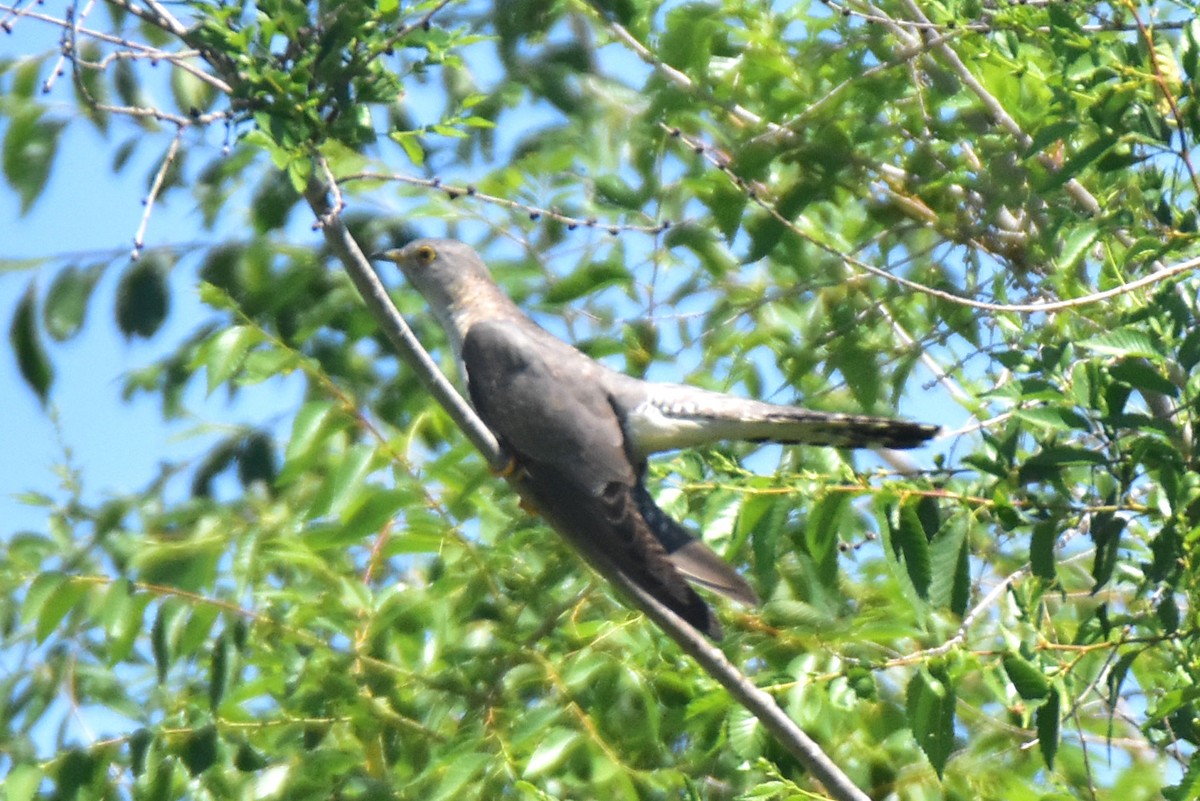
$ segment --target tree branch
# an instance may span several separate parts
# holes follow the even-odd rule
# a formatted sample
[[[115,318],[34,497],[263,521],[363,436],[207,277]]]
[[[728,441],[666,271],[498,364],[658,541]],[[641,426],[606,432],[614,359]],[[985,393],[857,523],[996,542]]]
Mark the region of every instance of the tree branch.
[[[521,497],[541,512],[546,521],[596,570],[630,600],[763,724],[812,774],[837,801],[870,801],[868,797],[777,704],[773,697],[761,689],[726,658],[725,653],[627,577],[595,543],[602,541],[588,530],[587,521],[565,520],[550,500],[539,497],[538,489],[530,484],[519,470],[507,479]],[[405,362],[417,371],[420,380],[493,467],[501,467],[506,459],[495,438],[440,371],[395,308],[375,272],[328,199],[328,188],[313,180],[306,191],[306,198],[331,248],[336,253],[372,313]]]

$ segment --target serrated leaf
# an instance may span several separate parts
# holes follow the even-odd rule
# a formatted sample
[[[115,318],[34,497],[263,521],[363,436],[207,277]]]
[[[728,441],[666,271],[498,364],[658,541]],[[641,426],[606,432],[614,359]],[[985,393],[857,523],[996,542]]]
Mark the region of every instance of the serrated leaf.
[[[1164,358],[1152,338],[1144,332],[1127,329],[1120,329],[1076,343],[1078,346],[1098,353],[1127,358],[1139,357],[1148,359],[1156,363],[1161,363]]]
[[[372,468],[376,451],[374,447],[364,444],[356,444],[347,451],[337,466],[323,481],[305,515],[308,520],[329,515],[340,515],[343,510],[354,499],[354,493],[360,489],[364,480]]]
[[[207,341],[196,353],[196,363],[205,366],[207,377],[207,391],[210,395],[214,389],[226,381],[237,371],[244,361],[249,350],[263,340],[262,334],[257,330],[248,326],[233,326]]]
[[[908,502],[902,504],[894,514],[888,515],[889,528],[891,535],[892,549],[897,559],[903,563],[912,584],[919,597],[926,600],[932,576],[929,545],[924,528],[921,524],[915,504]]]
[[[1181,390],[1164,375],[1142,359],[1132,359],[1121,361],[1108,367],[1108,372],[1113,378],[1139,390],[1145,390],[1161,394],[1170,397],[1176,397]]]
[[[908,685],[906,693],[906,708],[909,724],[915,738],[940,778],[954,745],[954,718],[956,698],[954,691],[944,674],[935,676],[932,672],[920,668],[913,676]]]
[[[318,452],[326,437],[335,432],[338,427],[338,416],[336,408],[331,401],[312,401],[305,404],[297,414],[293,423],[292,430],[285,452],[285,461],[279,477],[280,485],[286,484],[308,469],[311,461]]]
[[[34,622],[40,617],[43,607],[62,584],[69,580],[64,573],[57,571],[48,571],[40,574],[34,579],[27,592],[22,607],[21,614],[22,622],[28,624]]]
[[[1094,223],[1086,223],[1073,230],[1063,243],[1058,259],[1058,269],[1064,273],[1072,271],[1087,257],[1088,251],[1100,235],[1100,227]]]
[[[360,501],[340,523],[311,527],[305,536],[305,543],[315,550],[344,547],[358,543],[377,532],[398,512],[409,497],[408,493],[395,490],[387,490],[377,487],[364,488]]]
[[[1047,429],[1064,431],[1073,430],[1090,430],[1087,419],[1073,409],[1059,406],[1039,406],[1013,410],[1013,415],[1019,419]]]

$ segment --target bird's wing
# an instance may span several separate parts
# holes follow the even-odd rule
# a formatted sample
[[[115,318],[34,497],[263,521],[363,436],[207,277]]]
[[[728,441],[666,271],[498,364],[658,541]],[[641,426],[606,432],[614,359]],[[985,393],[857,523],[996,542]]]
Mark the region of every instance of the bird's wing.
[[[607,560],[699,630],[717,638],[721,631],[710,609],[684,579],[641,510],[636,493],[639,478],[625,450],[623,429],[604,389],[592,371],[600,366],[573,351],[543,346],[540,329],[510,320],[473,324],[463,341],[463,358],[471,399],[482,419],[515,456],[533,484],[540,503],[554,508],[543,510],[586,538],[576,545]]]
[[[879,417],[822,412],[740,398],[684,385],[646,382],[617,374],[605,376],[613,385],[613,395],[621,409],[633,459],[643,459],[651,453],[688,448],[726,440],[761,441],[852,448],[909,448],[919,446],[938,432],[937,426]]]
[[[592,375],[598,365],[559,341],[551,339],[528,321],[510,320],[478,323],[470,328],[463,342],[463,358],[471,400],[483,421],[523,460],[542,464],[559,471],[559,475],[599,495],[610,482],[635,485],[637,474],[624,449],[624,433],[602,385]]]
[[[692,535],[680,524],[660,509],[640,482],[633,492],[639,511],[677,569],[690,581],[720,595],[750,606],[757,606],[760,602],[753,588],[723,559],[703,542]]]

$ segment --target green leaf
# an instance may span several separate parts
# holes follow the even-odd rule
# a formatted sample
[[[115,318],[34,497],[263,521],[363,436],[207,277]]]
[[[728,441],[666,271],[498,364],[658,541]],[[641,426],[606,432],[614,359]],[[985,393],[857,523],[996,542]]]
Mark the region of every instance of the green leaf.
[[[837,581],[837,558],[838,532],[843,528],[842,522],[851,500],[850,492],[827,492],[818,498],[810,510],[805,525],[805,545],[817,566],[822,583],[831,588],[835,586]]]
[[[374,487],[365,487],[355,508],[348,509],[348,516],[340,524],[313,527],[305,537],[305,542],[315,549],[343,548],[347,546],[360,543],[366,538],[379,532],[383,527],[403,506],[409,495],[405,492]]]
[[[1059,741],[1060,731],[1060,718],[1061,696],[1060,692],[1056,687],[1049,695],[1046,701],[1035,711],[1035,720],[1039,743],[1039,748],[1047,768],[1052,770]]]
[[[935,671],[921,668],[913,676],[908,685],[906,693],[906,710],[910,728],[919,744],[940,778],[954,745],[955,693],[943,671]]]
[[[103,767],[98,755],[73,747],[59,758],[54,778],[56,785],[55,799],[74,799],[81,789],[92,783],[98,770]]]
[[[1010,653],[1003,658],[1003,666],[1010,680],[1022,699],[1029,701],[1045,698],[1051,689],[1050,683],[1042,671],[1018,654]]]
[[[85,583],[68,578],[59,582],[46,599],[38,615],[35,631],[35,636],[38,643],[44,642],[73,608],[86,591]]]
[[[76,335],[81,328],[85,318],[88,300],[103,270],[103,264],[84,270],[73,265],[65,268],[57,274],[46,295],[43,311],[43,322],[47,331],[54,340],[62,342]]]
[[[557,304],[568,302],[611,285],[627,285],[632,278],[623,264],[611,261],[604,261],[589,264],[553,284],[546,295],[546,302]]]
[[[219,734],[215,725],[208,725],[192,732],[184,740],[178,749],[178,755],[193,777],[198,775],[216,763],[218,755]]]
[[[212,647],[209,676],[208,696],[210,710],[216,711],[224,697],[228,682],[229,658],[229,643],[223,633],[216,638]]]
[[[926,600],[932,576],[929,544],[924,528],[921,523],[915,503],[905,502],[892,514],[888,515],[889,528],[893,553],[904,565],[910,580],[919,597]]]
[[[779,216],[772,215],[756,218],[747,228],[751,241],[751,248],[744,261],[748,263],[757,261],[770,254],[788,228],[782,220],[793,220],[818,194],[819,186],[806,180],[800,180],[785,190],[780,196],[774,207]]]
[[[1093,593],[1101,589],[1111,579],[1119,558],[1119,549],[1122,533],[1127,524],[1127,519],[1106,512],[1095,515],[1092,520],[1090,534],[1095,546],[1095,554],[1092,573],[1094,578]]]
[[[526,778],[533,778],[552,771],[568,758],[575,747],[582,740],[579,732],[562,728],[554,728],[547,732],[527,762],[522,774]]]
[[[284,466],[280,473],[278,481],[280,485],[286,485],[309,469],[312,461],[319,453],[327,437],[336,432],[344,422],[333,403],[326,401],[311,401],[303,406],[294,420],[291,435],[286,448]]]
[[[65,574],[58,571],[48,571],[40,574],[32,581],[22,605],[21,615],[22,621],[27,624],[37,620],[41,615],[43,609],[49,600],[58,590],[60,586],[70,580]]]
[[[458,798],[465,787],[467,787],[492,759],[488,754],[476,753],[469,753],[454,756],[444,761],[445,768],[438,786],[429,797],[429,801],[452,801]]]
[[[166,317],[169,309],[169,295],[166,280],[166,263],[151,253],[143,258],[130,264],[125,271],[117,287],[116,310],[116,320],[119,330],[128,338],[136,337],[149,338],[159,329]]]
[[[1200,796],[1200,750],[1194,752],[1188,760],[1186,771],[1178,784],[1163,788],[1163,797],[1169,801],[1193,801]]]
[[[967,543],[966,528],[951,520],[945,525],[938,525],[929,546],[931,573],[928,600],[937,607],[949,607],[959,615],[964,611],[970,591],[969,564],[966,558]],[[928,532],[936,524],[932,521],[922,527]]]
[[[42,108],[32,105],[22,105],[18,111],[8,118],[2,150],[3,172],[10,185],[16,190],[20,198],[20,214],[27,213],[44,190],[56,155],[59,138],[65,123],[42,120]]]
[[[210,395],[215,388],[226,381],[237,371],[244,361],[249,350],[264,340],[261,332],[249,326],[233,326],[207,341],[197,350],[194,361],[194,366],[202,365],[206,368],[207,378],[207,390]]]
[[[20,764],[13,767],[3,782],[6,801],[31,801],[43,778],[43,773],[37,766],[29,764]]]
[[[1200,361],[1200,325],[1193,328],[1188,332],[1180,346],[1178,353],[1178,361],[1183,370],[1190,372]]]
[[[1063,243],[1057,262],[1057,268],[1064,274],[1074,271],[1076,267],[1086,259],[1089,251],[1101,234],[1100,226],[1095,223],[1087,223],[1080,226],[1072,232]]]
[[[1032,571],[1034,575],[1049,581],[1054,581],[1057,577],[1056,562],[1054,552],[1057,539],[1058,520],[1046,520],[1038,523],[1034,526],[1030,543],[1030,562]]]
[[[1125,358],[1136,357],[1146,358],[1156,363],[1162,363],[1165,358],[1154,341],[1147,333],[1128,329],[1120,329],[1076,343],[1078,346],[1098,353]]]
[[[1113,378],[1139,390],[1145,390],[1157,393],[1170,397],[1175,397],[1179,394],[1180,388],[1150,364],[1140,358],[1121,361],[1108,367],[1108,372]]]
[[[54,378],[54,370],[43,346],[36,322],[36,282],[31,281],[16,308],[9,330],[9,339],[15,354],[19,371],[26,382],[44,405],[47,401]]]
[[[595,177],[594,184],[597,200],[605,204],[632,211],[639,210],[644,200],[642,194],[636,190],[615,174],[608,174]]]
[[[1022,483],[1029,483],[1035,481],[1056,479],[1062,472],[1063,468],[1080,465],[1104,465],[1107,461],[1104,454],[1081,447],[1065,445],[1050,445],[1029,457],[1019,469],[1019,478]]]
[[[411,131],[389,133],[390,138],[402,147],[410,161],[415,166],[422,166],[425,161],[425,154],[419,140],[418,132]]]

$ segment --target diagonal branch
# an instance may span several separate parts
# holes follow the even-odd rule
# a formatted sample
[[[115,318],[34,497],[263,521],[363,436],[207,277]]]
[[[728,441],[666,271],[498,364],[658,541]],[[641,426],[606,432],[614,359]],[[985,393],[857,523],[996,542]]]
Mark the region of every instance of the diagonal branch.
[[[779,706],[773,697],[756,685],[732,663],[720,649],[628,578],[595,543],[602,541],[577,520],[568,525],[562,518],[547,516],[547,521],[593,568],[618,589],[764,725],[789,752],[799,760],[837,801],[870,801],[868,797]],[[417,372],[420,380],[493,467],[503,466],[505,458],[496,440],[441,372],[397,311],[367,259],[329,200],[329,188],[313,179],[304,194],[332,250],[336,253],[372,313],[405,362]],[[537,491],[518,470],[507,479],[524,500],[540,510],[553,510],[556,506],[540,498]]]

